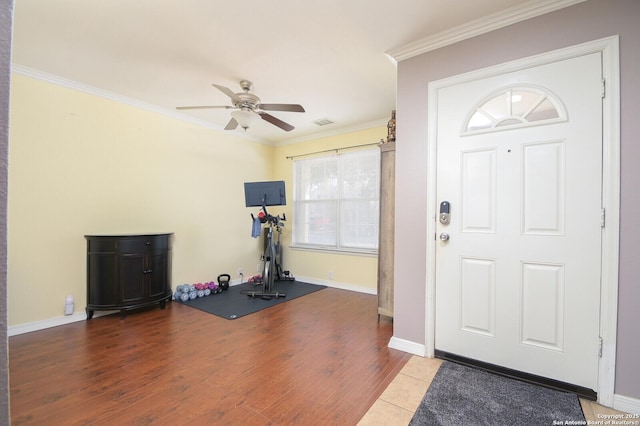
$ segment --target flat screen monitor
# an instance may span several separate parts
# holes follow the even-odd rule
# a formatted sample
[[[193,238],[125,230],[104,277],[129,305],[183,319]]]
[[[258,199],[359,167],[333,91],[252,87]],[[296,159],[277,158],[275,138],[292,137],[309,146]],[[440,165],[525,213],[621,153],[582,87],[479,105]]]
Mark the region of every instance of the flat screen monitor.
[[[277,206],[286,205],[285,185],[285,181],[265,181],[263,182],[244,182],[246,208],[247,207]]]

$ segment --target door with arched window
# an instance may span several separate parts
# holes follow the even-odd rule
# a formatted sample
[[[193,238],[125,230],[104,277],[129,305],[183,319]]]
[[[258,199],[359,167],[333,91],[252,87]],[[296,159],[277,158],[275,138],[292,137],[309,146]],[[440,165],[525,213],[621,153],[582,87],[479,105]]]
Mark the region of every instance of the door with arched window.
[[[598,365],[601,247],[602,132],[601,59],[598,53],[443,88],[438,92],[437,117],[437,198],[449,212],[449,220],[437,222],[435,349],[439,351],[568,383],[593,390],[597,389]]]

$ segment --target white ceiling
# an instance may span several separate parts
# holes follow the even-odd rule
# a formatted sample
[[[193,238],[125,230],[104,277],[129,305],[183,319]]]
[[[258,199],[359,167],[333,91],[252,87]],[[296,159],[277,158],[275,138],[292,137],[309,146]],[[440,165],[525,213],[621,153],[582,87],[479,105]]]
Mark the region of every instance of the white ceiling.
[[[261,119],[245,133],[251,138],[273,144],[290,143],[319,135],[385,123],[396,105],[396,64],[386,52],[401,52],[403,47],[430,40],[438,40],[455,29],[477,27],[485,20],[501,22],[520,13],[568,0],[320,0],[315,2],[296,0],[254,0],[234,1],[212,0],[15,0],[12,61],[15,69],[31,70],[102,91],[221,129],[230,120],[230,111],[223,109],[177,112],[174,107],[186,105],[230,105],[229,98],[210,84],[217,83],[240,93],[239,81],[246,78],[254,83],[254,92],[264,103],[298,103],[305,107],[307,113],[271,112],[277,117],[295,126],[295,130],[287,133]],[[335,123],[320,127],[312,122],[326,117]],[[244,133],[240,127],[233,132]]]

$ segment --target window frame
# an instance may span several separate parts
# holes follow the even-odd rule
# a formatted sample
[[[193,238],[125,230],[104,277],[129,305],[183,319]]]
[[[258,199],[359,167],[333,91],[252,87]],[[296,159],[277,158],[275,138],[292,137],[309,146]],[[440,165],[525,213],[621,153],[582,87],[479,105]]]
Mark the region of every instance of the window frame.
[[[347,254],[377,256],[379,244],[380,200],[380,151],[378,145],[374,147],[365,147],[347,152],[340,152],[336,150],[332,154],[318,155],[308,158],[293,160],[293,194],[291,248],[305,251],[328,252]],[[297,230],[300,225],[298,212],[302,205],[310,205],[316,203],[322,203],[326,204],[335,203],[335,231],[334,236],[335,244],[325,244],[306,241],[297,241]],[[344,223],[342,222],[343,204],[355,200],[372,202],[376,204],[374,223],[369,223],[374,231],[373,242],[373,247],[359,247],[351,245],[342,241]],[[299,183],[299,173],[298,168],[300,163],[309,163],[313,161],[333,161],[336,169],[335,197],[301,200],[299,196],[300,192]],[[376,166],[371,169],[375,178],[375,197],[346,197],[341,187],[345,181],[342,168],[339,163],[360,154],[371,155],[375,156],[375,162]]]
[[[568,118],[566,108],[559,97],[546,88],[540,86],[529,84],[518,84],[505,86],[493,92],[479,101],[467,114],[463,122],[461,130],[461,135],[463,136],[504,131],[514,129],[545,125],[567,121]],[[523,114],[512,114],[513,103],[512,92],[523,92],[534,94],[540,98],[541,102],[536,105],[538,106],[544,101],[548,101],[555,109],[558,117],[531,120],[526,117],[536,108],[530,110]],[[509,101],[508,107],[508,115],[502,118],[494,117],[487,113],[483,113],[485,106],[491,102],[497,100],[505,95]],[[470,128],[470,122],[477,113],[484,115],[493,122],[489,127],[476,128]],[[518,123],[506,124],[499,124],[507,120],[515,120],[519,121]]]

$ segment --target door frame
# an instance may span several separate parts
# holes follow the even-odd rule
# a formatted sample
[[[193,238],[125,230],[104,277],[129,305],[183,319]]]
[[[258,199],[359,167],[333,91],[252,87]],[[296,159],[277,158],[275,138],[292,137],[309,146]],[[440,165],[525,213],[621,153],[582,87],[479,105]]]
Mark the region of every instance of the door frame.
[[[435,305],[436,230],[437,148],[438,92],[441,88],[521,70],[532,67],[599,52],[602,54],[603,89],[606,94],[603,100],[603,123],[602,206],[605,212],[605,225],[602,229],[601,299],[600,318],[601,356],[598,368],[598,403],[612,407],[614,393],[618,299],[619,220],[620,208],[620,124],[619,39],[618,35],[609,37],[477,70],[428,83],[427,189],[427,215],[426,294],[425,355],[433,358],[435,353]]]

